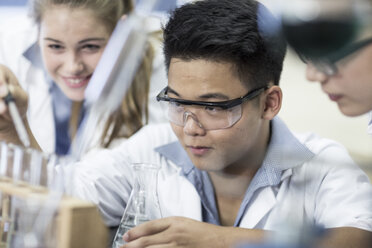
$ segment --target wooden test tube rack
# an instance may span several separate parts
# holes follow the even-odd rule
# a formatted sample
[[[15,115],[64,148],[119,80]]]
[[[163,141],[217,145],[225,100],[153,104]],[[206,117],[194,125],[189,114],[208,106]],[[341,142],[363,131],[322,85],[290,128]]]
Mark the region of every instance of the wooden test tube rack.
[[[103,222],[97,207],[93,204],[73,197],[63,196],[59,204],[55,219],[56,227],[56,236],[57,244],[56,248],[80,248],[84,247],[97,248],[107,247],[107,239],[108,231]],[[14,196],[22,200],[26,200],[29,196],[42,202],[48,199],[48,192],[47,188],[41,187],[35,187],[22,182],[21,184],[12,182],[10,179],[0,178],[0,192],[4,195]]]

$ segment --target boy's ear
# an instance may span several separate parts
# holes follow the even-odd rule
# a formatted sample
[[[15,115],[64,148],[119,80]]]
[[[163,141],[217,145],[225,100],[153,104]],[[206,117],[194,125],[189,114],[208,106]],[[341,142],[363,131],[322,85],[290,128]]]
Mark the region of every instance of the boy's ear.
[[[264,92],[264,109],[262,114],[262,118],[264,119],[271,120],[278,114],[281,108],[282,100],[282,92],[280,87],[275,85],[273,86],[272,86]]]

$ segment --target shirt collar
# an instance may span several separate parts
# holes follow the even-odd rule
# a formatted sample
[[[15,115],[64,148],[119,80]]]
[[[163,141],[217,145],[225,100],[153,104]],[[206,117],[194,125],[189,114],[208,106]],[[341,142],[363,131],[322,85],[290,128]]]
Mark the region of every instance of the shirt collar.
[[[273,167],[277,168],[282,171],[298,166],[311,159],[315,155],[305,145],[300,142],[288,128],[280,118],[277,117],[272,120],[271,126],[271,136],[270,141],[265,158],[263,162],[263,167]]]
[[[195,168],[192,162],[186,152],[183,148],[179,141],[177,141],[155,148],[155,152],[156,151],[171,161],[182,169],[184,174],[186,175],[188,174]]]

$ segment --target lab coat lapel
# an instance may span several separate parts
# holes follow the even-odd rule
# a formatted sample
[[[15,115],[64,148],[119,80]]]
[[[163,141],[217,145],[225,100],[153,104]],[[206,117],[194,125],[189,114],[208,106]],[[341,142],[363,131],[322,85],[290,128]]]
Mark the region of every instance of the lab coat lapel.
[[[264,225],[270,212],[276,205],[283,191],[285,194],[286,188],[282,184],[292,173],[292,168],[302,164],[312,158],[315,155],[293,135],[279,118],[275,118],[272,122],[272,129],[271,140],[264,160],[260,171],[267,171],[260,176],[266,180],[254,177],[256,185],[253,185],[254,187],[248,189],[249,197],[244,200],[249,201],[248,205],[244,208],[245,213],[239,224],[240,227],[255,228],[259,228]]]
[[[196,190],[192,184],[184,177],[179,175],[179,170],[169,174],[169,173],[161,175],[158,182],[158,195],[161,209],[163,217],[172,216],[182,216],[190,218],[201,221],[202,219],[201,213],[202,213],[201,207],[201,203],[200,198]]]
[[[49,86],[45,82],[44,73],[40,70],[34,67],[31,67],[30,66],[27,81],[35,85],[30,86],[28,91],[29,95],[29,108],[27,113],[30,127],[36,139],[41,147],[43,151],[50,153],[55,151],[55,130],[53,114],[51,94],[50,96],[49,91]]]
[[[22,87],[28,91],[29,100],[27,115],[30,127],[33,134],[44,152],[51,153],[55,151],[55,139],[56,139],[51,96],[49,90],[50,85],[46,82],[46,74],[44,71],[39,48],[36,42],[38,37],[33,38],[35,39],[30,39],[34,42],[31,44],[27,43],[25,47],[25,51],[22,55],[23,59],[21,60],[22,66],[19,67],[26,71],[19,74],[24,76],[20,78]]]
[[[163,170],[159,182],[159,196],[161,202],[161,206],[164,210],[164,216],[182,216],[191,218],[197,220],[202,220],[202,210],[200,197],[195,187],[184,175],[190,172],[193,168],[191,161],[182,147],[179,142],[175,142],[158,147],[155,150],[167,158],[170,165],[167,170]]]
[[[257,197],[252,203],[248,210],[242,219],[242,220],[239,226],[241,227],[248,228],[255,228],[260,221],[264,219],[265,216],[267,216],[271,209],[275,206],[276,202],[276,198],[274,193],[272,189],[272,187],[266,187],[261,190],[257,196]]]
[[[258,193],[257,191],[257,196],[248,208],[248,210],[242,220],[239,226],[247,228],[260,228],[266,224],[261,222],[268,217],[274,208],[281,199],[285,193],[287,189],[286,184],[281,183],[278,185],[274,185],[267,187],[262,188]],[[292,169],[288,169],[283,172],[280,181],[283,182],[288,180],[286,179],[292,175]],[[277,193],[274,192],[274,189],[279,192]]]

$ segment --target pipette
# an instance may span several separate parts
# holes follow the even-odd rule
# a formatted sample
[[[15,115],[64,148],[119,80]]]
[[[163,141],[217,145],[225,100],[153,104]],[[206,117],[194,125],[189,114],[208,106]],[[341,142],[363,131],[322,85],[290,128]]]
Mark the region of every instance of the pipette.
[[[19,138],[24,146],[26,147],[30,147],[30,141],[25,127],[23,122],[16,105],[15,100],[8,88],[8,94],[3,98],[5,102],[8,106],[9,112],[13,121],[15,128]]]
[[[148,32],[145,27],[146,18],[160,0],[148,0],[144,1],[140,1],[133,12],[129,14],[127,18],[119,20],[102,55],[91,79],[85,91],[85,104],[88,110],[84,118],[71,148],[71,152],[72,156],[78,159],[85,153],[89,146],[92,136],[99,121],[107,119],[110,114],[118,108],[121,102],[130,86],[133,79],[142,59],[144,50],[146,49],[146,43]]]

